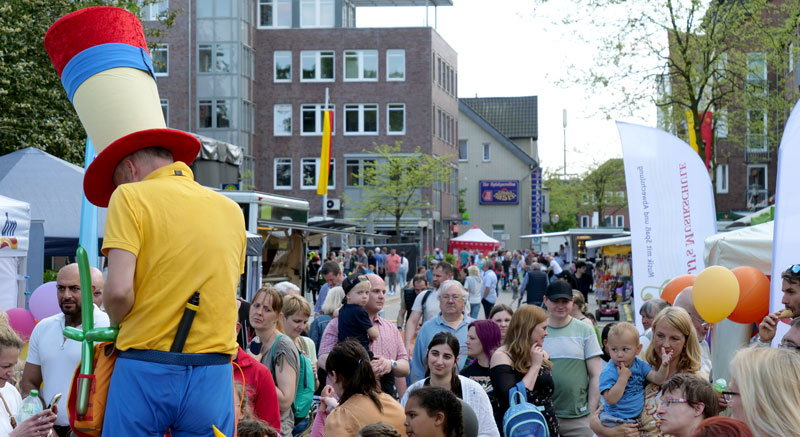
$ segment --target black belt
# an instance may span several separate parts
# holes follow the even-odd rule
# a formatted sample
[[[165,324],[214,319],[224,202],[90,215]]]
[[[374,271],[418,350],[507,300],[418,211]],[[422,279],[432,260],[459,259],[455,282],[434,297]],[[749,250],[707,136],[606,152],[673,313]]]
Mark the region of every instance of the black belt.
[[[130,349],[128,350],[119,352],[119,357],[128,359],[163,364],[190,366],[196,366],[215,365],[230,364],[231,360],[231,355],[216,353],[179,353],[154,350],[144,350]]]

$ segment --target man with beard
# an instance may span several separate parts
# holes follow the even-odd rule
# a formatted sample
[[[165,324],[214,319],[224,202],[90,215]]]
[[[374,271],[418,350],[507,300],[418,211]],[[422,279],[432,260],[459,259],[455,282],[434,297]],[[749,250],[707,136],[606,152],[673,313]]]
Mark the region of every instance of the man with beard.
[[[41,393],[46,403],[57,393],[64,394],[58,404],[58,417],[54,426],[56,433],[63,437],[69,435],[70,430],[66,404],[74,371],[81,360],[81,343],[67,339],[61,334],[66,325],[81,329],[82,317],[81,303],[82,301],[80,279],[78,265],[73,263],[61,268],[57,275],[57,298],[62,312],[44,319],[38,323],[31,334],[28,354],[21,383],[23,398],[33,389],[38,389],[44,383]],[[109,327],[109,317],[94,304],[94,327]]]

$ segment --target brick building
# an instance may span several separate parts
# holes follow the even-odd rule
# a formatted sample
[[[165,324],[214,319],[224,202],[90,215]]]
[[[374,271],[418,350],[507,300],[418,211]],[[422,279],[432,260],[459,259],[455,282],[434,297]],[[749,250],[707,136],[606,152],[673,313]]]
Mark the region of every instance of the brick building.
[[[241,184],[255,189],[309,200],[311,216],[322,216],[322,197],[315,194],[322,132],[322,113],[327,88],[334,117],[329,192],[329,217],[354,221],[379,233],[393,227],[393,218],[374,217],[371,224],[353,214],[353,206],[341,201],[344,194],[358,200],[361,189],[357,169],[368,163],[373,145],[401,143],[403,152],[412,152],[418,145],[425,154],[453,156],[453,183],[438,184],[424,193],[433,203],[431,210],[403,218],[403,235],[429,238],[426,245],[441,245],[449,236],[449,222],[458,219],[456,154],[458,124],[457,77],[457,54],[433,28],[355,28],[355,8],[362,6],[452,6],[452,0],[170,0],[145,7],[142,19],[145,25],[156,25],[155,19],[166,9],[182,11],[152,54],[157,65],[158,85],[168,126],[192,132],[240,146],[245,154],[240,170]]]

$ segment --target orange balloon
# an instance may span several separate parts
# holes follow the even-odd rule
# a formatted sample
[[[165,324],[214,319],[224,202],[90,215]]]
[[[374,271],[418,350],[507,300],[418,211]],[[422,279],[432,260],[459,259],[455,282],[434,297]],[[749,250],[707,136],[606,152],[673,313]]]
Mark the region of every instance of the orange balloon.
[[[737,306],[728,318],[732,321],[745,324],[752,323],[759,323],[769,312],[770,290],[770,281],[764,274],[754,267],[746,266],[740,266],[731,270],[737,278],[740,288],[740,293]]]
[[[673,278],[662,290],[660,298],[667,301],[672,305],[674,302],[678,294],[685,288],[693,285],[697,276],[693,274],[685,274]]]

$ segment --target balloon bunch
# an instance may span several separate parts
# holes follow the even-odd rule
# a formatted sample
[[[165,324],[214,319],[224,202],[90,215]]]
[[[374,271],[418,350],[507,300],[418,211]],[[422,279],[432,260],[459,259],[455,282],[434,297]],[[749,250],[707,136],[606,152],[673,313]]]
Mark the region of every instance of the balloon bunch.
[[[745,324],[759,322],[769,313],[770,280],[764,274],[757,269],[749,266],[742,266],[730,269],[720,266],[712,266],[705,269],[698,275],[681,275],[674,278],[665,286],[661,293],[661,298],[673,304],[678,294],[685,288],[689,286],[693,287],[693,298],[695,307],[700,316],[709,323],[717,323],[727,318],[732,321]]]

